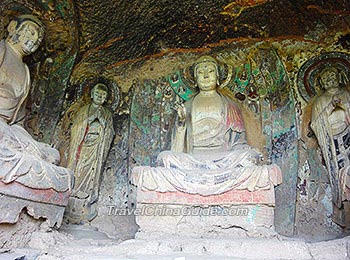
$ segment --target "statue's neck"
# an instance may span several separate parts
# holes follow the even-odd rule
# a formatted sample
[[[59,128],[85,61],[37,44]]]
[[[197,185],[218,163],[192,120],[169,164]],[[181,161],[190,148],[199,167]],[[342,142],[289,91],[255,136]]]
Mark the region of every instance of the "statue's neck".
[[[216,90],[215,88],[214,90],[210,90],[206,91],[205,90],[201,90],[198,95],[201,96],[205,97],[209,97],[218,96],[219,95],[217,91]]]
[[[96,104],[93,102],[91,104],[92,108],[97,109],[101,107],[102,107],[102,105]]]

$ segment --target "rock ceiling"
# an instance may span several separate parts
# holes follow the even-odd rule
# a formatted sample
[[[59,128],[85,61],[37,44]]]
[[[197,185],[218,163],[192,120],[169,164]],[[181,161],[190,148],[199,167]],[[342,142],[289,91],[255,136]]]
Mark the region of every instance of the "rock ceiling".
[[[2,20],[18,13],[31,11],[37,14],[48,23],[51,35],[50,44],[61,44],[62,49],[66,48],[74,43],[79,45],[77,62],[92,62],[98,60],[102,63],[103,67],[113,67],[125,62],[146,59],[151,56],[165,53],[186,51],[208,47],[219,46],[227,42],[237,41],[243,38],[276,38],[280,37],[299,38],[304,38],[308,33],[335,30],[339,25],[346,26],[350,23],[350,1],[344,0],[238,0],[234,1],[224,0],[209,1],[195,0],[162,0],[158,1],[140,0],[129,1],[123,0],[60,0],[2,0],[0,4]],[[104,57],[102,61],[99,57]]]
[[[318,0],[314,1],[306,0],[239,0],[235,1],[221,0],[214,1],[190,0],[133,1],[117,0],[109,1],[99,0],[95,1],[79,0],[76,5],[80,23],[82,27],[80,43],[82,52],[95,49],[106,53],[108,57],[114,57],[110,65],[123,61],[137,59],[150,55],[158,54],[163,52],[199,48],[216,45],[226,41],[233,41],[243,37],[257,38],[290,36],[295,37],[302,37],[310,31],[317,30],[317,27],[326,27],[331,28],[338,24],[350,14],[350,2],[345,0],[326,1]]]

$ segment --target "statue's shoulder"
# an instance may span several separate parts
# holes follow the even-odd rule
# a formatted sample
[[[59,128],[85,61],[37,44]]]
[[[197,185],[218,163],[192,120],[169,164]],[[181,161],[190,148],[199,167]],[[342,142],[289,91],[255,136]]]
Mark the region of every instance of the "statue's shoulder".
[[[64,121],[70,122],[74,125],[78,125],[88,117],[89,105],[83,104],[82,103],[78,101],[78,102],[72,104],[70,108],[66,111]]]
[[[231,98],[219,92],[218,92],[220,96],[224,103],[225,102],[227,104],[229,104],[235,107],[238,107],[238,104]]]
[[[5,40],[0,40],[0,51],[3,52],[5,51],[5,46],[6,48],[5,44],[6,44]]]
[[[80,117],[85,114],[88,115],[89,109],[91,105],[90,103],[86,104],[85,104],[79,107],[77,105],[77,108],[76,117]]]
[[[188,109],[192,107],[192,104],[196,95],[193,96],[189,99],[183,102],[183,106],[184,105],[186,109]]]
[[[111,108],[108,106],[103,106],[104,114],[105,112],[106,117],[111,118],[113,117],[113,114]]]
[[[324,108],[325,108],[332,102],[333,98],[333,97],[328,95],[325,93],[321,93],[310,99],[309,103],[312,104],[313,109]]]

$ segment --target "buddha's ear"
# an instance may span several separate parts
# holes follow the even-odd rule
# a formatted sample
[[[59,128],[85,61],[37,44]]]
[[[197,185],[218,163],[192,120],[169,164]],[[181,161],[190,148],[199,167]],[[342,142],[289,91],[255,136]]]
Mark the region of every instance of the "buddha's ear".
[[[7,29],[9,33],[9,35],[13,35],[15,33],[17,24],[17,21],[13,20],[9,23],[9,24],[7,28]]]

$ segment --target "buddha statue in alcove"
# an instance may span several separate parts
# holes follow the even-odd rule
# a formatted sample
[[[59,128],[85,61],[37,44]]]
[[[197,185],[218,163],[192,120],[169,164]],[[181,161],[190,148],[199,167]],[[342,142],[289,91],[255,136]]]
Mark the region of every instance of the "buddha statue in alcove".
[[[203,56],[194,63],[194,74],[199,93],[180,107],[177,112],[177,120],[172,139],[171,150],[161,152],[158,157],[158,167],[138,166],[133,169],[133,182],[141,189],[160,192],[180,191],[186,193],[206,196],[220,194],[234,189],[252,191],[270,189],[281,182],[281,170],[276,164],[267,165],[263,163],[262,154],[246,143],[244,121],[238,105],[230,99],[216,91],[219,85],[218,62],[210,56]]]
[[[42,22],[32,15],[22,15],[11,21],[8,27],[9,34],[6,40],[0,41],[0,181],[7,184],[15,182],[33,189],[45,190],[52,189],[57,192],[69,192],[72,184],[72,174],[70,170],[58,166],[60,160],[60,156],[58,151],[47,144],[36,141],[30,135],[22,126],[25,115],[25,102],[30,90],[30,73],[28,67],[22,60],[23,57],[31,54],[37,50],[44,35],[44,28]]]
[[[350,178],[349,174],[350,160],[350,95],[347,89],[341,85],[341,75],[337,68],[333,66],[326,66],[320,73],[319,80],[320,86],[324,89],[323,93],[316,98],[313,104],[312,109],[311,127],[315,134],[319,143],[327,169],[332,190],[333,216],[334,221],[342,226],[349,226],[350,222],[348,201],[350,197]]]
[[[99,195],[99,190],[101,175],[103,171],[103,166],[106,159],[114,136],[113,119],[111,112],[105,105],[108,100],[109,91],[106,85],[98,82],[91,90],[91,102],[80,108],[73,119],[73,124],[70,132],[70,141],[67,167],[74,170],[75,179],[75,183],[66,211],[65,216],[69,223],[73,223],[78,224],[88,222],[95,218],[98,214],[97,209],[97,203]]]

